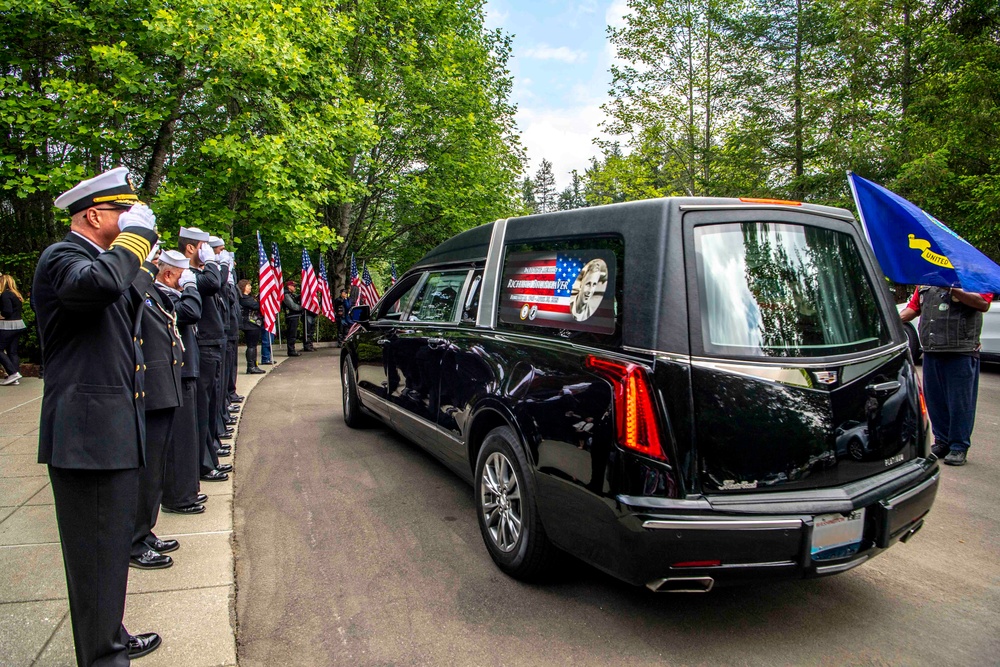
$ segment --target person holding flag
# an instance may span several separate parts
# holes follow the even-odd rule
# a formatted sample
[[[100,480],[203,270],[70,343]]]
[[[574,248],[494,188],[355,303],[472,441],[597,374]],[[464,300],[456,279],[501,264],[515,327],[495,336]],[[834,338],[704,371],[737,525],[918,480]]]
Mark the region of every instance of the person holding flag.
[[[258,231],[257,235],[258,245],[259,285],[258,294],[262,321],[261,330],[261,364],[273,364],[271,346],[275,331],[281,296],[274,270],[266,254]]]
[[[319,262],[319,306],[320,312],[332,322],[336,323],[337,317],[335,311],[324,260],[321,252]]]
[[[316,317],[320,309],[318,303],[320,296],[319,282],[307,252],[303,248],[302,255],[302,270],[301,303],[303,309],[304,323],[304,330],[303,351],[308,352],[314,351],[312,338],[314,334]]]
[[[975,421],[980,367],[979,355],[983,313],[989,310],[993,295],[1000,286],[1000,267],[936,219],[905,199],[876,184],[849,172],[849,181],[867,237],[887,277],[898,283],[919,285],[899,317],[904,323],[921,316],[918,332],[923,355],[923,388],[934,437],[932,453],[949,465],[960,466],[966,463]]]
[[[272,346],[276,337],[280,338],[280,323],[278,316],[283,301],[284,289],[284,283],[277,243],[272,241],[272,253],[269,261],[275,284],[275,305],[274,326],[272,330],[262,329],[262,338],[261,365],[274,365]]]

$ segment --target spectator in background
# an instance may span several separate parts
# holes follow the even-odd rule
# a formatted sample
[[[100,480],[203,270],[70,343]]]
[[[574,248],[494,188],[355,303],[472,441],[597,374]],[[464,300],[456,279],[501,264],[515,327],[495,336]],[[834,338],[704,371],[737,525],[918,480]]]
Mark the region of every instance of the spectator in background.
[[[259,300],[251,295],[252,287],[248,279],[239,280],[237,287],[240,297],[239,302],[242,310],[240,327],[244,334],[246,345],[247,374],[262,374],[266,372],[257,365],[257,347],[261,337],[261,331],[262,319]]]
[[[350,327],[350,310],[353,305],[349,296],[349,291],[345,288],[340,289],[340,296],[334,300],[335,315],[337,319],[338,340],[338,344],[342,345]]]
[[[24,298],[18,290],[15,279],[9,275],[0,275],[0,363],[8,376],[0,384],[5,386],[18,385],[21,377],[18,350],[19,339],[26,328],[22,318],[23,304]]]
[[[303,309],[297,290],[297,284],[292,280],[285,282],[285,292],[283,297],[282,306],[285,311],[287,328],[287,355],[291,357],[298,356],[302,354],[295,349],[299,322],[301,318]]]
[[[983,313],[989,310],[993,295],[967,292],[959,288],[922,286],[917,288],[908,304],[900,313],[901,320],[906,323],[921,315],[918,332],[923,355],[923,388],[934,437],[932,452],[946,464],[960,466],[965,464],[975,420],[980,367],[979,355]]]

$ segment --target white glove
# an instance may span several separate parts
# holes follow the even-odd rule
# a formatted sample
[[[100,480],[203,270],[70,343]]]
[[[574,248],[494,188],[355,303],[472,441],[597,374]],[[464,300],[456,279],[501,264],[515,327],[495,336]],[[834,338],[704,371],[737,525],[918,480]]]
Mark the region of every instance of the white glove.
[[[228,251],[223,250],[217,256],[220,263],[224,264],[232,268],[234,259],[233,254]]]
[[[156,242],[152,247],[151,251],[145,260],[148,262],[152,262],[156,258],[160,251],[159,242]]]
[[[140,203],[134,205],[127,211],[119,216],[118,223],[120,231],[130,226],[137,226],[152,230],[156,229],[156,218],[150,208],[144,204]]]
[[[213,249],[206,243],[199,248],[198,252],[199,260],[204,264],[210,261],[215,262],[219,261]]]
[[[196,274],[190,269],[185,269],[182,273],[179,279],[178,284],[179,289],[182,290],[188,285],[192,285],[196,284]]]

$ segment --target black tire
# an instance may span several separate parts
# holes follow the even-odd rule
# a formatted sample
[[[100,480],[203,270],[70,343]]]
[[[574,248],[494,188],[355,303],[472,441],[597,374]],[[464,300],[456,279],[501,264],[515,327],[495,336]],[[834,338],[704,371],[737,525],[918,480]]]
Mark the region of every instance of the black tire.
[[[342,389],[344,422],[351,428],[362,428],[368,424],[367,416],[362,412],[355,377],[354,367],[350,357],[346,356],[342,364]]]
[[[917,332],[913,325],[907,322],[903,325],[912,359],[914,363],[919,363],[922,355],[922,351],[919,342],[919,337]]]
[[[557,552],[549,540],[541,523],[536,503],[537,493],[530,467],[518,438],[511,428],[504,426],[494,429],[487,434],[477,457],[474,491],[479,525],[484,542],[492,559],[501,570],[514,578],[527,581],[536,581],[548,574]],[[512,531],[515,515],[519,521],[516,537]],[[507,475],[495,473],[505,469]]]
[[[848,452],[851,457],[852,458],[857,461],[861,461],[865,459],[864,443],[858,438],[852,438],[848,445]]]

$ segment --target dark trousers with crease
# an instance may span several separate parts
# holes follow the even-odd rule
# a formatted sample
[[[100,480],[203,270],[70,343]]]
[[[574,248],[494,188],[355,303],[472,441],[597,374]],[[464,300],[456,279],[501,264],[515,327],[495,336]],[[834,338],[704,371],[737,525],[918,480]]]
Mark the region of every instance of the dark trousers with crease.
[[[205,474],[217,467],[219,463],[217,455],[220,420],[219,415],[219,405],[221,390],[219,383],[221,376],[222,348],[218,346],[199,346],[200,359],[198,385],[198,417],[201,473]]]
[[[131,555],[137,558],[150,548],[147,544],[154,539],[152,531],[156,524],[162,499],[165,468],[175,416],[176,408],[169,408],[159,410],[147,411],[145,415],[146,423],[146,466],[140,470],[138,496]]]
[[[237,394],[236,388],[238,371],[238,340],[232,340],[228,342],[228,350],[229,362],[228,373],[229,371],[228,379],[227,404],[231,404],[232,400]]]
[[[139,469],[106,471],[66,469],[48,466],[64,562],[76,655],[78,666],[121,667],[129,665],[127,647],[129,635],[122,624],[129,569],[129,556],[136,515]]]
[[[163,488],[162,504],[168,507],[185,507],[195,504],[200,488],[200,447],[197,406],[198,400],[198,378],[182,378],[182,405],[176,409],[170,443],[167,452]]]

